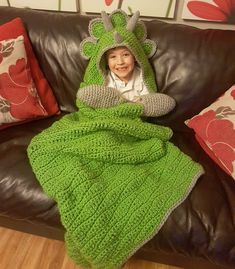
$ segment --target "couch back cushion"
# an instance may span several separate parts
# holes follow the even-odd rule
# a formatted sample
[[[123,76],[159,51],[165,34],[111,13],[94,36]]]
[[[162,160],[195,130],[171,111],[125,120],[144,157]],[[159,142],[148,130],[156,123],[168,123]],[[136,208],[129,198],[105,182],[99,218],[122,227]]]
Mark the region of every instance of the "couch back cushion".
[[[155,119],[158,123],[168,125],[175,129],[179,128],[190,131],[188,127],[184,125],[185,120],[195,115],[211,103],[222,94],[224,90],[235,84],[235,31],[229,30],[219,30],[213,29],[203,30],[189,26],[163,22],[156,20],[146,21],[146,25],[148,30],[148,37],[157,42],[157,52],[151,59],[151,63],[154,68],[159,91],[170,95],[176,99],[177,105],[175,109],[168,115]],[[62,110],[70,112],[76,110],[75,100],[77,91],[87,65],[87,61],[82,58],[79,49],[79,44],[84,38],[88,36],[88,26],[91,16],[81,15],[73,13],[65,13],[41,11],[4,7],[0,7],[0,24],[5,22],[12,18],[21,17],[24,22],[40,65],[56,96]]]

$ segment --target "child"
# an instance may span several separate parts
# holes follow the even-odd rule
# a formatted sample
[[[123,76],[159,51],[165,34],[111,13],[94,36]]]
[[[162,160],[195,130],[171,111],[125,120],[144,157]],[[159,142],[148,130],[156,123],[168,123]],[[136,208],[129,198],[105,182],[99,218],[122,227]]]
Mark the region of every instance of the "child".
[[[82,53],[90,59],[77,99],[79,110],[64,117],[32,139],[28,151],[29,158],[35,173],[44,190],[57,202],[60,213],[62,223],[66,231],[65,238],[68,253],[78,265],[88,268],[105,268],[109,269],[120,268],[128,258],[158,232],[169,215],[187,196],[203,171],[202,167],[194,162],[169,141],[173,133],[170,128],[142,121],[141,115],[161,115],[172,109],[173,99],[166,95],[155,93],[157,89],[154,74],[146,56],[151,56],[154,49],[154,43],[147,39],[142,23],[135,30],[136,16],[129,20],[123,12],[118,10],[111,15],[111,21],[106,16],[102,20],[94,19],[91,23],[89,29],[91,36],[82,43]],[[124,91],[115,82],[108,82],[111,75],[126,87],[131,83],[130,92]],[[148,93],[141,91],[141,83],[137,85],[137,81],[142,82]],[[130,98],[134,101],[123,100],[124,93],[126,98]],[[111,86],[107,88],[106,83]],[[128,102],[120,105],[121,102]],[[140,100],[135,101],[136,97]]]
[[[149,116],[153,117],[165,115],[175,107],[175,102],[173,98],[164,94],[156,93],[157,87],[153,70],[148,60],[156,51],[156,44],[152,41],[146,38],[146,29],[144,23],[138,24],[139,12],[136,12],[129,20],[123,11],[119,11],[109,16],[104,12],[101,13],[102,19],[95,19],[90,22],[89,29],[91,36],[82,41],[80,45],[82,56],[90,60],[84,76],[84,80],[81,84],[77,96],[79,100],[94,108],[111,107],[119,104],[123,102],[128,102],[139,103],[143,105],[143,116]]]
[[[149,92],[143,81],[142,73],[141,68],[137,67],[135,59],[133,55],[129,49],[125,47],[119,47],[108,50],[106,53],[106,59],[109,69],[106,81],[106,86],[114,88],[118,90],[124,98],[130,101],[137,101],[141,95],[149,94]]]

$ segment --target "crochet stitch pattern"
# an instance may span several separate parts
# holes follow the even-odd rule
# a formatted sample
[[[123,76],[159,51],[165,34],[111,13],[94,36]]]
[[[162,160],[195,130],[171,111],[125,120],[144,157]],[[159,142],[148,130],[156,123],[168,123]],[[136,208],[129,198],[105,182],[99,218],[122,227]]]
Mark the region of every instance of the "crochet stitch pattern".
[[[120,46],[126,46],[131,51],[143,72],[143,79],[146,86],[150,92],[156,92],[157,90],[154,73],[150,64],[148,58],[152,57],[156,50],[156,44],[151,40],[146,38],[147,34],[145,25],[142,21],[138,21],[139,15],[138,10],[131,18],[122,10],[119,9],[114,11],[109,15],[102,11],[102,18],[96,18],[90,21],[89,28],[89,32],[90,36],[83,40],[80,45],[81,54],[85,59],[89,60],[85,73],[83,82],[80,84],[80,88],[94,84],[97,85],[104,86],[107,69],[104,55],[106,51],[112,48]]]
[[[109,87],[95,85],[91,85],[83,88],[77,94],[77,98],[81,101],[85,103],[93,108],[108,108],[129,101],[123,98],[121,94],[117,89]],[[136,102],[143,105],[144,108],[142,116],[149,117],[156,117],[164,115],[168,113],[175,107],[175,102],[173,98],[171,98],[167,95],[159,93],[155,93],[153,94],[148,94],[140,96]]]
[[[168,128],[143,122],[140,117],[143,112],[143,106],[139,104],[125,103],[109,108],[92,108],[77,100],[78,111],[65,116],[43,132],[33,138],[28,148],[28,154],[33,170],[46,193],[57,202],[62,223],[66,231],[65,237],[68,253],[76,263],[86,268],[101,269],[111,269],[118,268],[139,248],[154,236],[162,226],[169,215],[187,196],[203,171],[202,167],[182,152],[169,141],[173,132]]]

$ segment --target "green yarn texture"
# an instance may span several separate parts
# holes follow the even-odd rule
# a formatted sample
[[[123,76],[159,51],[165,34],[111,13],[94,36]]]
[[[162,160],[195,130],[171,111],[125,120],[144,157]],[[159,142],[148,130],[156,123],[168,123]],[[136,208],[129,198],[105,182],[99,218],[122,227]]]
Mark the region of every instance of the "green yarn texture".
[[[79,111],[65,116],[43,132],[33,138],[28,148],[28,154],[33,170],[46,193],[57,202],[62,223],[66,230],[65,239],[68,253],[75,262],[85,268],[102,269],[108,269],[119,268],[128,258],[157,233],[173,209],[181,203],[187,196],[203,171],[202,167],[182,152],[169,141],[172,135],[171,129],[141,121],[140,117],[143,111],[143,106],[137,104],[125,103],[108,109],[102,108],[94,109],[85,105],[78,100]]]
[[[104,56],[105,52],[109,49],[122,46],[126,46],[131,51],[135,58],[143,73],[143,79],[146,86],[150,92],[157,92],[157,87],[153,70],[148,60],[156,51],[156,44],[151,40],[146,38],[147,34],[146,28],[142,20],[137,22],[132,32],[126,28],[130,17],[122,10],[119,9],[114,11],[108,16],[113,28],[109,30],[106,30],[103,20],[100,18],[96,18],[90,21],[89,28],[90,36],[83,40],[80,45],[81,54],[85,59],[89,60],[89,62],[85,72],[83,81],[80,85],[80,88],[92,85],[96,85],[105,86],[105,79],[107,74],[107,68]],[[115,34],[118,34],[120,41],[115,40]]]

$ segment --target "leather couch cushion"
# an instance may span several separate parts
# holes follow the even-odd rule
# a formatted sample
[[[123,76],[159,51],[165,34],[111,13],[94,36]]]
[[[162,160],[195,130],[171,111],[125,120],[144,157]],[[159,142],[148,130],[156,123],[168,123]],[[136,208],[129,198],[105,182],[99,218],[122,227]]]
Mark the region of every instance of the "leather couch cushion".
[[[0,215],[18,219],[37,222],[52,226],[59,226],[61,227],[55,202],[46,196],[34,175],[28,160],[26,149],[30,141],[33,136],[51,125],[56,118],[46,118],[48,119],[39,120],[24,124],[7,128],[0,132]]]

